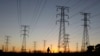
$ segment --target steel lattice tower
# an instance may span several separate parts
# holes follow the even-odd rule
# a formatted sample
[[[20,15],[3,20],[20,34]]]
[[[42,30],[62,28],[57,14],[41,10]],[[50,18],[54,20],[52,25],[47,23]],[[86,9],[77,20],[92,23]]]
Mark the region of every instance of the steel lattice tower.
[[[6,36],[6,43],[5,48],[5,52],[8,52],[9,42],[9,40],[10,36]]]
[[[36,41],[34,41],[34,51],[36,51]]]
[[[88,26],[88,21],[90,21],[88,18],[89,15],[90,17],[90,13],[82,13],[84,12],[80,13],[85,16],[84,17],[83,22],[84,20],[84,24],[83,27],[84,25],[83,36],[81,49],[82,53],[83,52],[87,50],[87,46],[89,46],[90,45],[89,40],[88,28],[89,24]]]
[[[2,50],[4,53],[5,50],[3,49],[5,49],[3,44],[2,46]]]
[[[78,43],[76,43],[76,52],[78,52]]]
[[[15,52],[15,46],[13,46],[12,49],[13,52]]]
[[[21,50],[22,52],[26,52],[26,37],[28,36],[27,33],[27,28],[30,26],[24,25],[20,26],[23,27],[23,31],[22,29],[23,33],[23,35],[22,33],[23,37],[22,46]]]
[[[61,51],[61,47],[64,47],[64,43],[65,33],[66,35],[65,30],[65,22],[69,22],[66,20],[65,21],[65,16],[68,16],[68,18],[70,17],[66,14],[65,13],[65,9],[66,9],[68,13],[69,11],[69,7],[61,6],[57,6],[57,11],[60,10],[60,13],[56,15],[59,15],[61,17],[59,21],[58,19],[57,22],[60,22],[60,28],[59,32],[58,45],[58,51]]]
[[[70,51],[69,46],[69,40],[68,42],[69,38],[69,34],[65,34],[66,37],[64,39],[64,52],[69,52]]]
[[[45,53],[46,49],[45,51],[46,45],[46,40],[43,40],[43,50]]]

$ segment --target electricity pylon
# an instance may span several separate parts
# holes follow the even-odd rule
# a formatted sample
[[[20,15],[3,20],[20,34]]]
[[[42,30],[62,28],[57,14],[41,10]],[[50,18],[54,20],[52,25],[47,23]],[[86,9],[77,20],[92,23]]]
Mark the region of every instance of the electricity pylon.
[[[5,52],[8,52],[9,44],[9,40],[10,36],[6,36],[6,41],[5,45],[6,43],[5,48]]]
[[[46,40],[43,40],[43,50],[45,53],[46,49],[45,51],[46,45]]]
[[[89,24],[88,26],[88,21],[91,21],[87,18],[90,16],[90,13],[82,13],[84,12],[80,13],[84,16],[83,22],[84,20],[84,24],[83,27],[84,25],[83,36],[82,42],[81,51],[84,52],[87,50],[87,46],[89,46],[90,45],[89,40],[88,28]]]
[[[2,46],[2,50],[4,53],[5,50],[3,49],[5,49],[3,44]]]
[[[66,19],[65,21],[65,16],[68,16],[69,19],[69,17],[68,14],[65,14],[65,9],[66,9],[68,13],[69,11],[69,7],[61,6],[57,6],[57,11],[60,10],[60,13],[56,15],[59,15],[61,17],[59,21],[58,19],[57,22],[60,22],[60,28],[59,33],[58,46],[58,51],[61,51],[61,47],[65,46],[63,45],[65,36],[66,33],[64,32],[66,31],[65,28],[65,22],[68,22],[69,25],[69,23]]]
[[[78,43],[76,43],[76,52],[78,52]]]
[[[69,34],[64,35],[66,36],[64,39],[64,52],[69,52],[70,51],[69,46],[69,40],[68,42],[69,38]]]
[[[22,35],[23,35],[22,47],[21,50],[22,52],[26,52],[26,37],[28,36],[28,32],[27,34],[28,31],[27,28],[30,26],[27,25],[23,25],[20,27],[23,27],[23,31],[22,29],[23,33]]]
[[[36,44],[37,44],[35,40],[34,42],[34,51],[36,51]]]
[[[12,49],[13,52],[15,52],[15,46],[13,46]]]

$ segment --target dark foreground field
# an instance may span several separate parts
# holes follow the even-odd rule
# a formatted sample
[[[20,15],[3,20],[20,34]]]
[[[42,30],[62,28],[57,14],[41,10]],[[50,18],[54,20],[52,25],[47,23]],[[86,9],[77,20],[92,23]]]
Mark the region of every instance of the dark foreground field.
[[[98,53],[93,53],[95,52],[90,53],[84,52],[86,53],[21,53],[9,52],[0,52],[0,56],[100,56],[100,54]]]

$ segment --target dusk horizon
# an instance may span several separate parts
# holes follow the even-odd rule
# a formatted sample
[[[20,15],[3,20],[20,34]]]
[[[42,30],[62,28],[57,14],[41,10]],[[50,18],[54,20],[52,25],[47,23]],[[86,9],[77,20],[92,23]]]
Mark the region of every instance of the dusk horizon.
[[[8,51],[13,51],[13,48],[15,52],[21,52],[22,50],[22,42],[24,42],[23,40],[23,36],[24,38],[25,36],[26,40],[26,44],[24,44],[27,52],[31,51],[32,53],[34,50],[38,51],[47,52],[47,48],[49,47],[51,51],[55,53],[59,52],[58,50],[60,45],[61,51],[64,51],[63,47],[64,37],[62,41],[61,39],[61,44],[59,44],[59,36],[62,37],[63,35],[60,36],[60,31],[61,32],[61,34],[69,34],[68,38],[69,46],[69,51],[72,52],[81,52],[83,42],[84,36],[85,35],[87,34],[89,38],[88,43],[89,41],[89,46],[94,46],[94,47],[98,44],[100,44],[100,10],[100,0],[0,0],[0,50],[4,49],[4,52],[7,45],[7,36],[9,36],[8,47]],[[62,22],[66,22],[65,23],[65,30],[63,29],[63,23],[61,24],[61,20],[64,16],[64,21],[62,19]],[[87,14],[87,20],[84,20],[84,19],[86,15],[84,14]],[[84,30],[84,26],[88,28]],[[87,21],[87,24],[83,23],[86,21]],[[62,32],[60,30],[60,29],[62,26]],[[85,33],[84,35],[85,30],[87,31],[86,34]],[[64,14],[63,14],[62,10],[63,11],[64,9]],[[65,9],[65,7],[67,8],[69,9]],[[44,41],[45,39],[45,43]]]

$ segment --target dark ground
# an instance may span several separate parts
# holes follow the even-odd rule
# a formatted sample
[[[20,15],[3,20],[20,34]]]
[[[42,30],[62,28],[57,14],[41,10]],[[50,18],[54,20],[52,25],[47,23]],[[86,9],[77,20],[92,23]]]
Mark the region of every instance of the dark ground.
[[[82,53],[21,53],[9,52],[0,52],[0,56],[100,56],[100,54],[98,53],[93,52],[89,53],[86,52]]]

